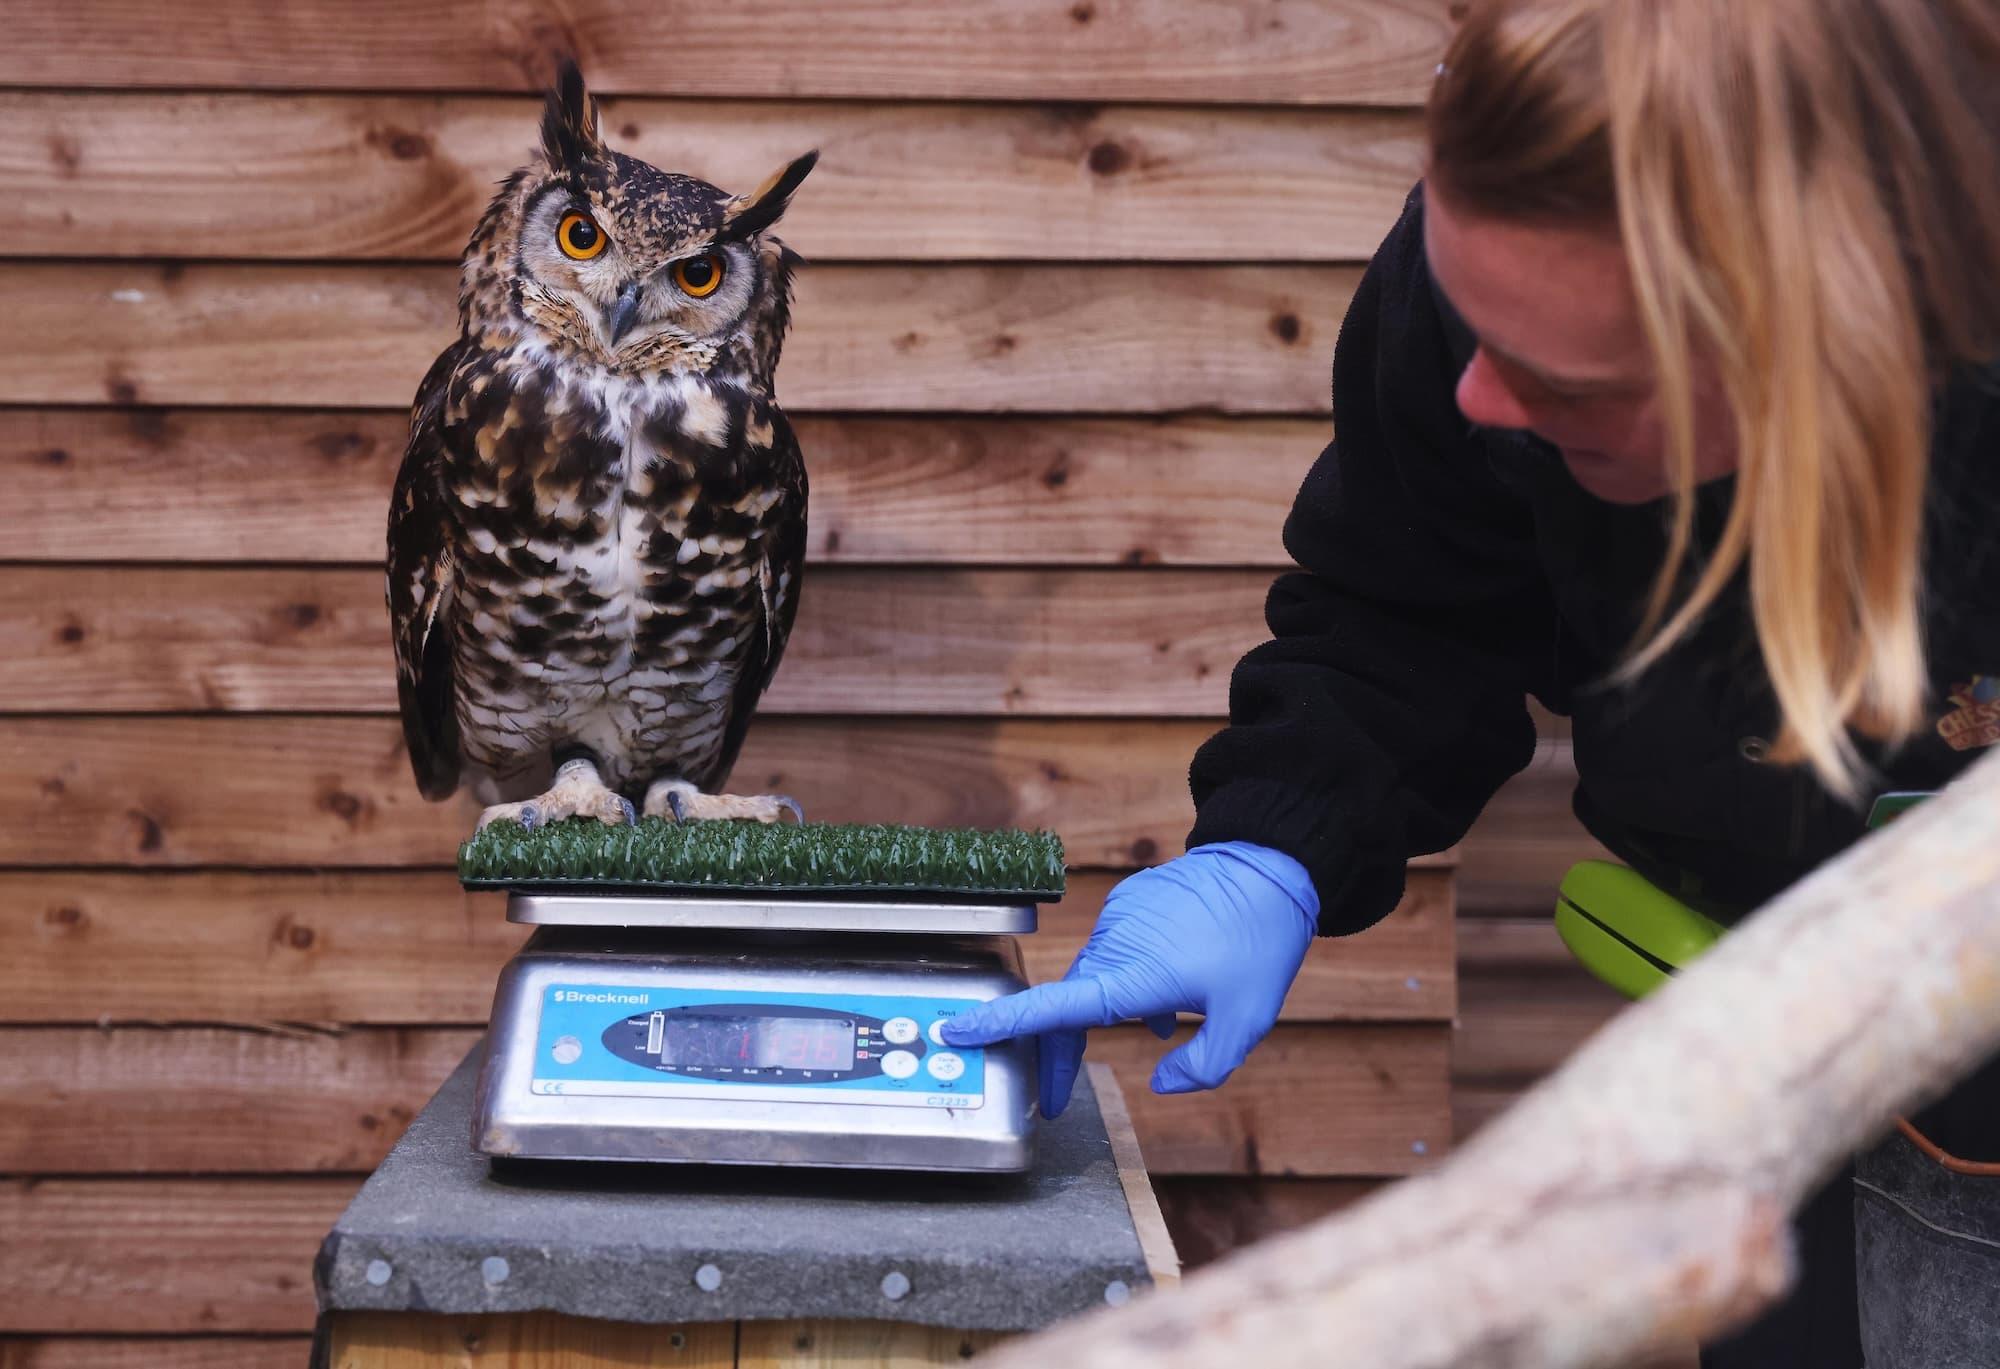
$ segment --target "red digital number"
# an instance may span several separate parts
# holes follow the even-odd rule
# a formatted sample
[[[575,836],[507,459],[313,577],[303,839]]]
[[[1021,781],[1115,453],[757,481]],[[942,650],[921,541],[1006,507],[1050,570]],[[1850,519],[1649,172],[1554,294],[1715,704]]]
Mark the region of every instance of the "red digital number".
[[[814,1034],[814,1063],[816,1068],[841,1069],[847,1062],[843,1057],[843,1043],[842,1034],[828,1026],[821,1026]]]
[[[781,1053],[781,1061],[785,1066],[793,1068],[805,1068],[809,1066],[808,1048],[809,1042],[807,1035],[800,1027],[793,1025],[783,1029]]]

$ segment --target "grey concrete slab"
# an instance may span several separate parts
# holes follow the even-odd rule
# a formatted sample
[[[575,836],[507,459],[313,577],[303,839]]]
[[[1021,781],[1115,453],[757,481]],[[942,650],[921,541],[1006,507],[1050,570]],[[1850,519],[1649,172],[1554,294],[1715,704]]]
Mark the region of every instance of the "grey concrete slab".
[[[328,1234],[314,1270],[322,1311],[360,1309],[462,1313],[548,1310],[604,1320],[667,1322],[809,1318],[868,1318],[976,1330],[1030,1330],[1137,1290],[1150,1282],[1097,1102],[1085,1075],[1062,1118],[1042,1124],[1036,1168],[1019,1176],[981,1176],[648,1165],[512,1166],[496,1171],[470,1148],[470,1115],[480,1049],[475,1050],[438,1092]]]

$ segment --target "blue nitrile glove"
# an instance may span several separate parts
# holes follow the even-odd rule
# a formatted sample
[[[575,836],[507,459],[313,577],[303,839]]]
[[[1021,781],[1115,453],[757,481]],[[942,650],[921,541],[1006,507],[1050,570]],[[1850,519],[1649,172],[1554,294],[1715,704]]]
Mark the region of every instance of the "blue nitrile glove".
[[[948,1044],[972,1048],[1026,1035],[1039,1035],[1040,1102],[1044,1117],[1055,1117],[1066,1107],[1084,1050],[1086,1029],[1138,1018],[1164,1040],[1173,1034],[1176,1012],[1202,1013],[1207,1018],[1193,1039],[1164,1057],[1152,1076],[1153,1091],[1170,1095],[1220,1086],[1271,1028],[1316,931],[1318,895],[1304,867],[1290,856],[1248,842],[1208,844],[1124,880],[1110,892],[1091,936],[1063,979],[988,1003],[949,1020],[942,1033]]]

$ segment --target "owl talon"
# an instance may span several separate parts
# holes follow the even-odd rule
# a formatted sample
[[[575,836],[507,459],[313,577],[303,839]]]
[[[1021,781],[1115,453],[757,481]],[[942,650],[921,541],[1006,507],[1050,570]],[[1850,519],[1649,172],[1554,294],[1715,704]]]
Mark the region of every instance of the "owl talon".
[[[535,803],[527,803],[495,805],[484,810],[475,829],[482,830],[488,826],[501,821],[516,822],[525,830],[532,831],[543,822],[543,814]]]
[[[550,789],[523,802],[498,804],[484,810],[478,822],[479,829],[501,820],[518,822],[524,831],[533,831],[567,819],[593,819],[609,826],[635,825],[639,815],[633,802],[604,785],[592,761],[581,759],[567,761],[557,772]]]
[[[686,780],[657,780],[647,792],[643,811],[649,816],[666,816],[676,823],[711,820],[746,820],[769,824],[779,823],[788,812],[796,823],[804,823],[803,809],[795,799],[781,795],[744,796],[704,793]]]

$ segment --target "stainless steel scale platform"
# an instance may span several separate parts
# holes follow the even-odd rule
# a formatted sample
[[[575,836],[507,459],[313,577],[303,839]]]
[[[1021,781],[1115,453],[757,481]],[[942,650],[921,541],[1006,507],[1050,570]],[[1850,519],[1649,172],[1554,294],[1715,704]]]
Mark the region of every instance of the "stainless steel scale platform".
[[[507,918],[538,928],[499,978],[473,1115],[473,1148],[495,1158],[1014,1172],[1028,1169],[1034,1158],[1035,1095],[1032,1041],[975,1049],[946,1047],[938,1032],[950,1016],[1027,986],[1014,936],[1036,930],[1035,906],[872,899],[514,892]]]

